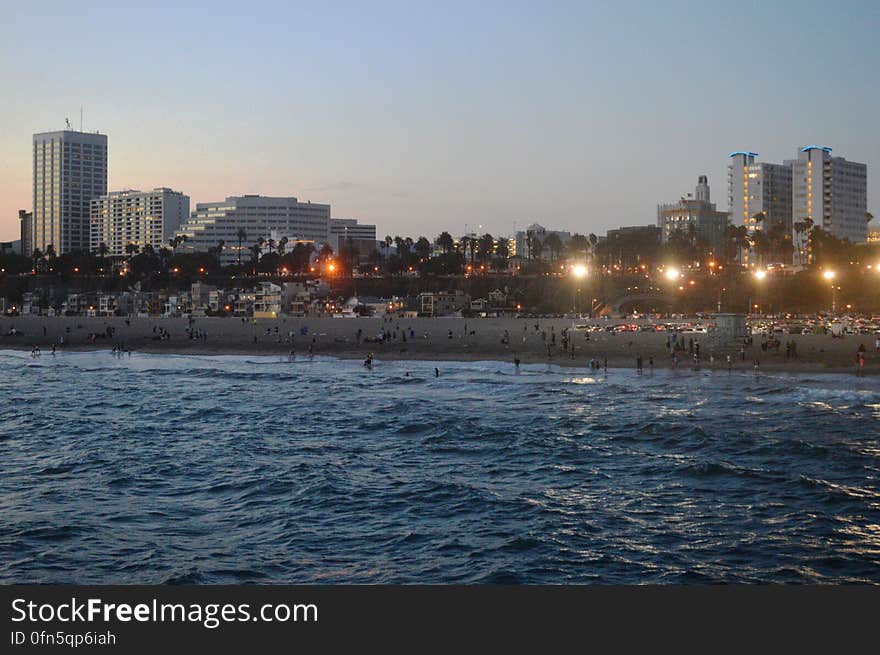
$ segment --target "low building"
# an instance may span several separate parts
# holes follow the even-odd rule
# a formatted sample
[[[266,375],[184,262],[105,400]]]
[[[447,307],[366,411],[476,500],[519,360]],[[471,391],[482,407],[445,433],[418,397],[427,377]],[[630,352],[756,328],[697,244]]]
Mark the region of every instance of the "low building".
[[[470,306],[470,296],[459,290],[446,292],[426,292],[419,294],[419,310],[421,315],[426,316],[446,316],[454,314]]]
[[[339,252],[340,247],[346,240],[363,241],[373,241],[373,250],[375,250],[376,234],[376,226],[368,224],[361,224],[355,219],[343,219],[331,218],[329,224],[329,244],[334,250],[334,252]]]
[[[868,243],[880,243],[880,219],[874,218],[868,223],[867,232],[867,239]]]

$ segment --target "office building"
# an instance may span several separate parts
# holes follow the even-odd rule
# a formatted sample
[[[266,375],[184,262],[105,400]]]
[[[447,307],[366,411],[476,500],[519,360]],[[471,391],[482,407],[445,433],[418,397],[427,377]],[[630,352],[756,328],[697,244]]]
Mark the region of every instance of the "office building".
[[[832,157],[830,147],[811,145],[801,148],[797,159],[791,161],[793,182],[793,219],[795,223],[811,221],[813,227],[819,227],[840,239],[847,239],[854,243],[864,243],[867,239],[867,164],[848,161],[841,157]]]
[[[105,244],[109,256],[125,256],[128,244],[135,244],[141,252],[147,244],[157,251],[168,243],[174,236],[177,230],[189,216],[190,198],[185,195],[167,188],[157,188],[148,192],[133,190],[118,191],[92,199],[91,208],[90,250],[97,253],[101,243]]]
[[[664,244],[677,232],[689,233],[691,225],[699,237],[716,249],[720,249],[723,242],[725,229],[729,222],[729,213],[716,210],[716,206],[711,200],[707,175],[699,175],[694,194],[689,194],[674,203],[659,204],[657,208],[657,225],[660,229],[660,236]]]
[[[64,130],[33,135],[33,219],[31,247],[45,253],[51,245],[56,254],[88,249],[90,238],[90,201],[107,193],[108,152],[107,151],[107,135]]]
[[[239,230],[243,228],[240,257],[242,262],[249,262],[251,258],[250,248],[261,238],[268,240],[272,233],[287,235],[290,240],[301,240],[328,243],[330,230],[330,205],[299,201],[294,197],[267,197],[255,195],[245,195],[237,197],[228,197],[223,202],[198,203],[188,220],[179,227],[177,235],[186,237],[185,250],[206,252],[224,241],[224,247],[221,254],[221,264],[226,265],[237,263],[239,256]]]
[[[340,245],[348,240],[361,241],[376,241],[376,225],[361,224],[355,219],[339,219],[331,218],[329,225],[330,234],[329,237],[329,245],[338,253]]]

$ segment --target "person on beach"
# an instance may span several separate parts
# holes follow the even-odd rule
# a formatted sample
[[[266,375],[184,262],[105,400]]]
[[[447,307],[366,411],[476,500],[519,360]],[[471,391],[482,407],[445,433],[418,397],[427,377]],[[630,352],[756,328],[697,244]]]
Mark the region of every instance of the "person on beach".
[[[638,374],[643,372],[643,362],[641,354],[638,354],[636,360],[636,366]]]
[[[649,359],[649,371],[652,372],[653,372],[654,368],[654,363],[653,356],[650,356]]]
[[[754,361],[753,368],[756,375],[759,371],[760,367],[760,363],[757,357]]]
[[[439,378],[439,368],[436,368],[436,366],[434,370],[435,374],[435,378]]]
[[[607,357],[604,357],[603,360],[603,368],[605,373],[607,374],[608,365],[607,361]]]
[[[726,354],[726,359],[727,369],[729,373],[732,369],[732,358],[730,354]]]

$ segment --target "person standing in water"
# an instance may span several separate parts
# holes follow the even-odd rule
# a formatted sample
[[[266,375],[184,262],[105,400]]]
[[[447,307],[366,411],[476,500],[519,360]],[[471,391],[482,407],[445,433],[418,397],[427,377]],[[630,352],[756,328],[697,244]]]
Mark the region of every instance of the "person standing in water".
[[[439,378],[439,368],[436,368],[436,366],[434,370],[435,374],[435,378]]]

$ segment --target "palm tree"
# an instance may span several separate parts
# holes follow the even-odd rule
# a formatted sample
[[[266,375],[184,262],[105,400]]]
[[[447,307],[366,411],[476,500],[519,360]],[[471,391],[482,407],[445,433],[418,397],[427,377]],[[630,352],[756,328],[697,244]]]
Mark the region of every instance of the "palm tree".
[[[481,261],[487,261],[491,259],[494,249],[495,241],[491,234],[487,233],[478,239],[479,255]]]
[[[99,245],[97,249],[97,253],[99,257],[100,268],[103,272],[104,264],[104,258],[109,253],[109,249],[106,243],[102,241]]]
[[[283,236],[279,241],[277,245],[277,250],[279,257],[283,257],[285,253],[286,247],[289,240],[287,236]]]
[[[139,245],[129,242],[125,247],[125,251],[129,259],[129,263],[133,257],[139,250]]]
[[[33,264],[33,270],[38,272],[39,268],[39,263],[43,260],[43,255],[41,251],[37,248],[35,248],[32,254]]]
[[[445,252],[443,253],[448,253],[452,251],[454,245],[454,241],[452,237],[449,232],[445,231],[438,236],[437,243],[440,248]]]
[[[430,242],[425,236],[419,237],[414,246],[414,250],[421,260],[429,259],[432,249],[432,247]]]
[[[496,256],[494,261],[497,270],[501,270],[506,267],[510,252],[509,247],[508,240],[504,238],[500,238],[496,241],[495,248],[495,252]]]
[[[240,269],[241,266],[241,256],[242,246],[243,242],[247,240],[247,233],[245,227],[239,227],[236,234],[237,234],[238,242],[237,264]]]
[[[544,246],[546,246],[550,252],[551,260],[556,261],[561,253],[563,245],[561,239],[557,233],[552,232],[544,239]]]

